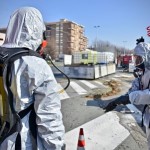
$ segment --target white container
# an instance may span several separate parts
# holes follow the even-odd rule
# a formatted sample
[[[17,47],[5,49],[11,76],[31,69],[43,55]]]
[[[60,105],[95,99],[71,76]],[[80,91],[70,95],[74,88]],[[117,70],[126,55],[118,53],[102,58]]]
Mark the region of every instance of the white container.
[[[133,72],[135,68],[134,63],[129,63],[129,72]]]
[[[72,55],[64,55],[64,65],[71,65],[72,63]]]
[[[87,50],[85,51],[83,51],[79,52],[81,51],[75,52],[73,54],[73,64],[97,64],[97,51]]]
[[[107,75],[107,65],[105,64],[101,65],[99,65],[99,70],[101,78],[102,77]]]
[[[81,62],[81,52],[74,52],[73,55],[73,64],[80,64]]]
[[[112,74],[116,72],[116,66],[113,62],[113,64],[107,64],[107,72],[108,76],[110,74]]]
[[[114,53],[110,52],[98,52],[98,56],[97,54],[98,59],[97,57],[98,63],[102,64],[109,63],[114,61]]]

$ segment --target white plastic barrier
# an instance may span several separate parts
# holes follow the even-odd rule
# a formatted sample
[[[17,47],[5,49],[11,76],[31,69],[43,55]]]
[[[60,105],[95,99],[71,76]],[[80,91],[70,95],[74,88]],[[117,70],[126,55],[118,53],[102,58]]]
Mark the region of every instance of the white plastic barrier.
[[[65,66],[64,68],[64,72],[68,77],[72,78],[76,78],[89,79],[95,79],[100,77],[99,68],[99,66],[97,65],[93,66]]]
[[[114,64],[107,64],[107,73],[108,75],[116,72],[116,65]]]
[[[129,63],[129,72],[133,72],[133,71],[135,68],[134,63]]]
[[[83,65],[75,66],[64,66],[64,72],[68,77],[73,78],[91,79],[96,79],[100,77],[104,77],[105,76],[116,72],[116,67],[114,63],[110,64],[106,64],[98,65],[89,66],[85,65],[81,66]]]
[[[99,65],[100,76],[102,77],[107,75],[107,65],[105,64],[101,65]]]

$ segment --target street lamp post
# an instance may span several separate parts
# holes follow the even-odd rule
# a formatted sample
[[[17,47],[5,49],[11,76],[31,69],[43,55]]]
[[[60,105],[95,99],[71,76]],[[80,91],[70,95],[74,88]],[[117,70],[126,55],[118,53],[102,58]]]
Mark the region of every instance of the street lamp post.
[[[123,41],[124,49],[124,57],[125,55],[125,43],[128,41]]]
[[[95,46],[96,46],[95,48],[97,51],[97,44],[98,40],[97,39],[97,35],[98,31],[97,31],[99,27],[100,29],[100,26],[98,25],[93,27],[96,28],[96,39],[95,43],[96,41]]]

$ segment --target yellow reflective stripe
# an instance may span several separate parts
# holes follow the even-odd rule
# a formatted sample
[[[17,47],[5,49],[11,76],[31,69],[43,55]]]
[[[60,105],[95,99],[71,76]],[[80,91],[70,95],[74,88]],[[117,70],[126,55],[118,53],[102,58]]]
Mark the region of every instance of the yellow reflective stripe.
[[[62,93],[66,90],[63,89],[59,91],[58,92],[58,93]]]
[[[0,115],[2,118],[1,117],[2,121],[3,122],[6,118],[4,117],[6,117],[8,110],[7,111],[6,100],[6,95],[3,85],[3,78],[4,77],[0,76],[0,92],[1,96],[0,103]]]

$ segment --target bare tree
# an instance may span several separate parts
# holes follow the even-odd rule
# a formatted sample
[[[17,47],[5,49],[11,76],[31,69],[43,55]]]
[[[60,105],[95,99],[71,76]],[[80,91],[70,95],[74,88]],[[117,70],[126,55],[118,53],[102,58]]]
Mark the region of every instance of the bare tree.
[[[115,55],[116,56],[123,54],[124,50],[126,51],[124,52],[131,54],[132,52],[132,50],[129,50],[123,47],[120,47],[110,43],[109,41],[95,40],[94,40],[92,44],[92,46],[89,46],[93,48],[93,50],[95,50],[101,52],[113,52]]]
[[[54,38],[49,38],[47,39],[48,43],[48,44],[46,48],[44,53],[47,54],[49,54],[53,60],[54,59],[55,59],[57,55],[57,52],[55,46],[55,42],[54,44],[55,40]]]

